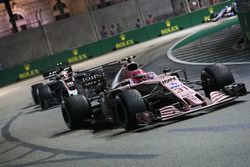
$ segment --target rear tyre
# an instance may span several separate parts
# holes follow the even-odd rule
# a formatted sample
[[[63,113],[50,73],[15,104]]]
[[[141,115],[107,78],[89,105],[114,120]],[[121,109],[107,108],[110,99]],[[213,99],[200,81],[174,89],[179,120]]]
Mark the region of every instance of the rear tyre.
[[[44,85],[46,86],[42,86],[38,88],[40,103],[41,108],[43,109],[47,109],[49,106],[49,99],[52,99],[53,97],[51,90],[49,87],[50,86]]]
[[[146,111],[147,109],[144,101],[141,95],[137,90],[131,89],[122,92],[116,96],[115,103],[115,109],[117,120],[120,125],[127,130],[132,130],[138,128],[138,123],[136,117],[136,113],[140,113]]]
[[[40,101],[39,98],[39,93],[38,88],[44,85],[42,84],[44,83],[38,83],[36,84],[31,86],[31,92],[33,100],[36,105],[38,105]]]
[[[64,98],[64,102],[62,105],[61,109],[63,118],[68,128],[72,130],[83,128],[85,120],[91,118],[92,113],[91,112],[89,103],[85,96],[84,96],[80,94],[78,95],[67,97]]]
[[[225,65],[221,64],[217,64],[210,66],[206,67],[202,70],[201,75],[202,86],[207,97],[210,97],[210,93],[213,91],[218,91],[222,89],[226,86],[231,84],[235,82],[234,78],[231,72]]]

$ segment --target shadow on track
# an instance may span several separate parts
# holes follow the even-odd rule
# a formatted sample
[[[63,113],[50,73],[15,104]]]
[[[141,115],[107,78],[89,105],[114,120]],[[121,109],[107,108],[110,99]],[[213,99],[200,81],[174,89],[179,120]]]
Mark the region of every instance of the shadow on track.
[[[102,123],[98,122],[100,123],[87,124],[83,124],[85,125],[80,129],[74,130],[69,130],[69,129],[61,131],[62,132],[58,132],[54,134],[50,137],[48,138],[54,138],[63,136],[68,135],[84,130],[91,130],[93,134],[98,135],[102,133],[110,130],[116,129],[119,127],[113,123],[107,122],[100,122]]]
[[[33,110],[25,113],[25,115],[32,114],[38,112],[44,112],[48,111],[52,109],[58,108],[60,106],[56,105],[58,106],[53,106],[47,109],[41,109],[40,106],[36,106]],[[35,106],[35,105],[34,104],[34,106]]]

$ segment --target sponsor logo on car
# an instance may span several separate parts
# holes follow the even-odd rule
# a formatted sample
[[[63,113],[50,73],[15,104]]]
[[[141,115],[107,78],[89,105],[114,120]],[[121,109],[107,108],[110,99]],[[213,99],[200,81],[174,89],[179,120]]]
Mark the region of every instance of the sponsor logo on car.
[[[161,82],[164,84],[166,84],[170,82],[178,80],[174,77],[172,77],[167,79],[166,79]]]
[[[94,74],[94,75],[83,77],[85,78],[82,78],[83,83],[85,86],[89,86],[99,83],[102,78],[104,77],[103,74]]]
[[[173,83],[169,83],[170,89],[177,89],[183,87],[183,84],[181,83],[175,82],[171,82]]]

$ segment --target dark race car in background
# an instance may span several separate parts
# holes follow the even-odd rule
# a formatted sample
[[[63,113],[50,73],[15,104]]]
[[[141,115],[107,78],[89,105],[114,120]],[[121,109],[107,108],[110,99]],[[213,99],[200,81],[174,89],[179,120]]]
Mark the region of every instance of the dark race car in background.
[[[78,92],[73,73],[71,66],[65,65],[59,65],[55,67],[44,72],[43,74],[44,80],[45,78],[45,83],[39,83],[31,86],[31,90],[33,99],[35,104],[39,104],[43,110],[44,109],[49,108],[49,107],[60,104],[62,100],[62,97],[66,97],[79,94],[78,93]]]
[[[140,69],[138,64],[130,57],[126,59],[126,63],[114,62],[85,71],[89,79],[82,77],[82,83],[85,93],[74,96],[65,97],[62,106],[62,115],[67,126],[72,130],[80,128],[87,122],[100,119],[105,120],[110,120],[120,125],[127,130],[135,129],[140,125],[146,125],[168,120],[191,113],[223,104],[231,101],[242,95],[246,95],[247,92],[244,84],[240,83],[236,83],[232,74],[228,68],[222,64],[218,64],[204,68],[201,73],[201,81],[189,81],[184,70],[172,71],[165,69],[162,74],[157,75],[153,72],[146,72],[142,69]],[[202,88],[204,90],[205,96],[199,92]]]

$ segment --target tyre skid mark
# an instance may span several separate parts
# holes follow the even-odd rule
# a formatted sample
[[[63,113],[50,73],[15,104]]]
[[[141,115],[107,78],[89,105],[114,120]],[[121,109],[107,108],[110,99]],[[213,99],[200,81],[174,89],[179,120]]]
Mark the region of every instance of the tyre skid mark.
[[[4,154],[17,148],[19,146],[15,145],[13,146],[12,147],[5,150],[1,152],[0,151],[0,155]]]
[[[150,159],[160,156],[157,154],[110,154],[94,152],[84,152],[72,150],[68,150],[53,148],[48,147],[34,144],[23,141],[15,137],[11,134],[9,129],[14,121],[23,114],[25,114],[23,112],[19,112],[19,113],[11,118],[5,125],[1,131],[1,133],[3,137],[7,141],[11,142],[15,144],[15,148],[19,146],[25,147],[31,149],[32,152],[36,151],[40,151],[50,153],[52,153],[52,155],[44,159],[42,159],[26,164],[14,165],[15,167],[28,166],[32,166],[36,164],[50,163],[54,163],[66,161],[70,161],[84,159],[136,159],[141,160]],[[60,154],[62,155],[66,155],[71,157],[73,157],[68,159],[62,160],[52,160],[44,162],[44,161],[55,157]],[[22,158],[26,156],[25,154],[28,154],[29,152],[18,157]],[[77,159],[76,157],[72,156],[77,156]]]
[[[36,165],[54,164],[57,163],[66,162],[70,162],[84,159],[84,157],[78,157],[66,158],[57,160],[53,160],[45,161],[45,159],[51,159],[55,157],[56,156],[50,156],[50,157],[40,160],[24,164],[23,162],[23,164],[13,165],[8,165],[5,167],[26,167],[30,166],[32,167]]]
[[[8,160],[0,162],[0,164],[8,163],[9,162],[21,159],[25,157],[30,154],[33,154],[31,153],[35,152],[35,150],[31,150],[13,159]]]

